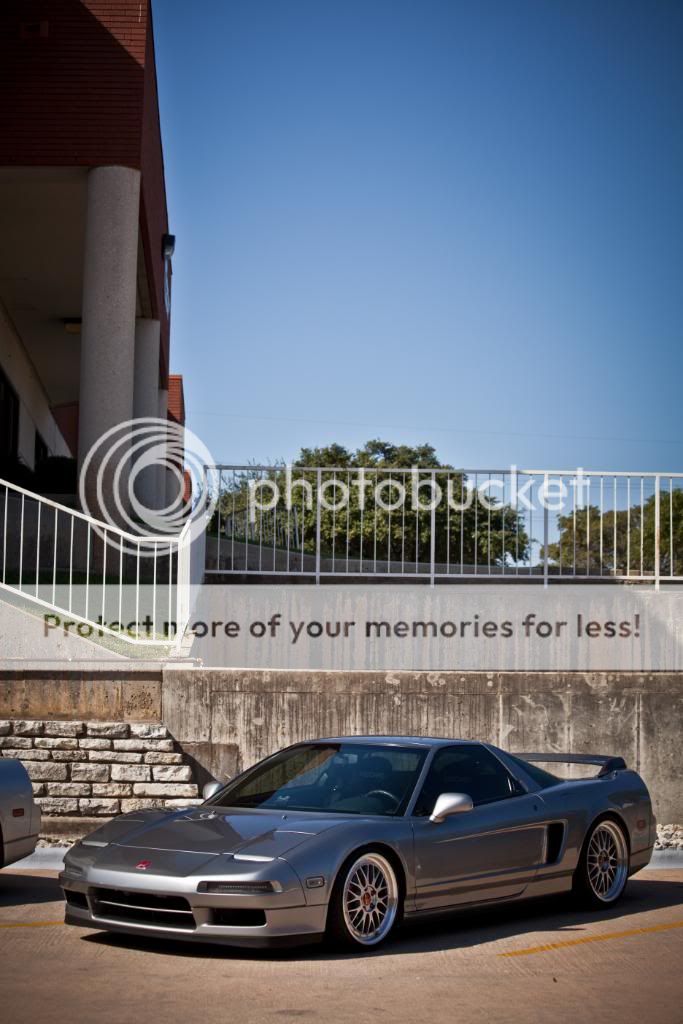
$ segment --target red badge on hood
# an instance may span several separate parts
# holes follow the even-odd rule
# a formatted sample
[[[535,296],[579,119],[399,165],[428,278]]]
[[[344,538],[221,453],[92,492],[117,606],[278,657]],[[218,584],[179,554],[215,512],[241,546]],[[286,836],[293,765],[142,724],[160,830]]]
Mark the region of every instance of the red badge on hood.
[[[147,870],[151,865],[151,861],[147,860],[142,860],[136,865],[136,869],[141,870]]]

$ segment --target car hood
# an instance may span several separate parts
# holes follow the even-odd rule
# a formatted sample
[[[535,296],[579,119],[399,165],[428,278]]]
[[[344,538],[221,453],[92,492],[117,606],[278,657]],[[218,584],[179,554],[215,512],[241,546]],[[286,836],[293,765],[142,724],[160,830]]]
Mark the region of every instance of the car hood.
[[[115,819],[86,838],[85,845],[113,845],[138,851],[145,850],[207,855],[236,855],[269,858],[277,858],[314,836],[340,825],[347,819],[330,816],[298,816],[294,813],[244,811],[207,806],[169,813],[156,811],[136,812]]]

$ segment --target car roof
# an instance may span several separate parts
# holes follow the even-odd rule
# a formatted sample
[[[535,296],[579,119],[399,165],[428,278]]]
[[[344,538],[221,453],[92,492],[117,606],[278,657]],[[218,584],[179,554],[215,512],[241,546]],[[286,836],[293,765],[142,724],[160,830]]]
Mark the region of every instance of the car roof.
[[[308,742],[315,743],[344,743],[349,745],[371,743],[381,745],[411,745],[423,747],[432,747],[463,744],[481,743],[481,741],[469,739],[460,739],[444,737],[432,737],[397,735],[370,735],[361,735],[324,737]]]

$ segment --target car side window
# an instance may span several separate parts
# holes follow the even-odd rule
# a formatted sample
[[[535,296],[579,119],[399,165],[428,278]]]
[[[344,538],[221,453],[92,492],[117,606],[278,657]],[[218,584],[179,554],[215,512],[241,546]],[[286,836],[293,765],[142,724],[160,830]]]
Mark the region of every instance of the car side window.
[[[475,806],[519,795],[522,791],[518,783],[499,760],[483,746],[476,744],[464,744],[452,747],[445,747],[436,752],[413,812],[417,816],[428,816],[432,811],[437,798],[443,793],[464,793],[471,797]]]

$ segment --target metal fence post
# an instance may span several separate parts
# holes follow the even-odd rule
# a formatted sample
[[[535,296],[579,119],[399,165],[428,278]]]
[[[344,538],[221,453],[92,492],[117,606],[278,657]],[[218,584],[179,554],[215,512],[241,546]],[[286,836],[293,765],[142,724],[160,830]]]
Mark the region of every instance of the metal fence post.
[[[544,541],[543,575],[544,581],[544,588],[547,588],[549,584],[549,556],[548,552],[549,538],[549,521],[548,498],[548,474],[544,474],[543,495],[543,502],[544,512],[543,519]]]
[[[488,570],[479,561],[479,544],[487,527],[479,511],[485,504],[478,492],[477,475],[484,473],[499,487],[506,470],[462,470],[463,481],[467,482],[468,501],[464,508],[470,508],[472,492],[476,497],[472,511],[473,523],[460,514],[460,578],[499,578],[510,575],[550,585],[550,536],[552,532],[554,549],[552,576],[556,582],[566,579],[638,579],[655,583],[658,590],[662,581],[683,581],[683,558],[672,529],[665,537],[663,514],[674,519],[675,504],[683,491],[683,473],[632,473],[620,471],[581,471],[513,468],[510,478],[510,496],[507,504],[504,480],[502,506],[516,513],[517,524],[510,536],[505,517],[502,524],[503,564],[491,549],[493,522],[488,510]],[[363,474],[373,472],[375,483],[386,472],[385,484],[390,488],[393,481],[422,480],[428,476],[437,495],[448,482],[448,471],[438,467],[388,467],[382,471],[343,467],[303,467],[297,484],[305,483],[305,502],[287,510],[287,564],[278,576],[295,572],[317,582],[338,572],[336,547],[345,549],[345,574],[365,578],[398,575],[436,583],[437,575],[445,580],[452,574],[451,556],[454,522],[447,510],[442,519],[437,515],[437,503],[425,508],[423,500],[411,507],[417,529],[414,536],[405,504],[394,520],[393,509],[386,522],[391,532],[385,543],[378,535],[378,507],[365,509]],[[220,537],[230,528],[232,560],[228,566],[205,567],[205,574],[246,571],[234,565],[236,543],[244,547],[245,563],[253,549],[269,540],[275,548],[283,529],[275,515],[272,526],[264,519],[248,528],[239,524],[248,513],[237,499],[245,495],[246,475],[280,471],[277,467],[217,465],[211,468],[222,491],[222,476],[231,473],[232,514],[220,503]],[[323,486],[338,481],[341,474],[350,489],[351,475],[359,486],[359,505],[328,519],[326,570],[322,570],[322,510],[333,511],[327,503],[323,506]],[[550,506],[550,477],[560,482],[571,475],[574,494],[565,516],[555,521],[556,505]],[[87,516],[59,506],[58,513],[82,524],[83,531],[98,524]],[[465,522],[468,530],[474,529],[474,564],[465,566]],[[648,540],[638,528],[639,515],[648,531],[653,530],[653,562],[649,564]],[[599,509],[590,505],[590,481],[600,486]],[[415,564],[406,565],[406,537],[413,539]],[[441,568],[437,574],[437,533],[444,530]],[[300,520],[301,513],[313,510],[313,488],[317,486],[315,520]],[[38,497],[9,484],[16,493],[16,503]],[[632,505],[634,480],[641,479],[639,500]],[[392,561],[393,542],[401,546],[400,563]],[[219,539],[212,536],[210,562],[213,566]],[[247,571],[268,576],[273,570],[259,563],[259,568]],[[378,555],[379,544],[386,543],[386,562]],[[638,546],[641,568],[631,565]],[[21,571],[23,546],[20,535],[18,555]],[[587,565],[582,568],[584,542],[587,550]],[[51,510],[56,506],[47,499],[41,499]],[[522,531],[527,539],[522,557]],[[668,480],[668,490],[662,494],[663,481]],[[370,559],[367,555],[367,546],[374,546]],[[17,530],[23,520],[18,509]],[[614,515],[610,531],[607,515]],[[545,495],[541,510],[536,501]],[[289,564],[296,551],[296,566]],[[543,548],[534,562],[534,551]],[[465,502],[464,482],[460,499]],[[655,485],[654,502],[649,491]],[[520,489],[518,477],[526,480]]]
[[[315,566],[316,584],[320,584],[321,544],[321,486],[322,470],[318,467],[316,476],[317,478],[316,488],[317,486],[316,501],[316,539]]]
[[[435,498],[436,490],[436,473],[432,471],[431,505],[430,520],[430,585],[435,586],[435,555],[436,533],[436,502]]]
[[[656,474],[655,481],[655,512],[654,535],[654,565],[655,587],[657,591],[660,589],[660,549],[661,509],[660,476]],[[673,525],[671,522],[669,528],[672,532]],[[641,530],[644,530],[644,523],[641,523]]]
[[[100,521],[85,513],[0,479],[0,495],[4,490],[4,513],[0,519],[2,534],[2,570],[0,574],[0,588],[22,595],[44,608],[75,617],[76,621],[95,628],[100,636],[110,635],[129,644],[173,645],[172,638],[162,636],[157,616],[163,607],[170,623],[173,616],[173,551],[178,551],[176,610],[179,620],[189,617],[189,600],[187,586],[182,585],[187,578],[187,546],[183,537],[189,528],[189,521],[179,536],[133,534],[105,521]],[[140,598],[145,576],[141,576],[141,563],[145,553],[151,553],[152,635],[145,636],[141,631]],[[134,611],[123,605],[124,589],[129,583],[133,589],[135,631],[120,628],[125,616]],[[8,549],[10,545],[18,550],[18,578],[13,582],[8,579]],[[76,600],[74,575],[84,569],[79,557],[85,557],[84,604]],[[108,602],[118,596],[118,617],[115,623],[107,624]],[[65,594],[59,593],[57,580],[61,558],[65,558]],[[35,524],[35,563],[31,551],[23,552],[31,536],[28,528]],[[29,556],[36,578],[34,583],[24,580],[24,570]],[[51,590],[41,582],[41,572],[51,572]],[[168,579],[158,568],[168,559]],[[64,546],[60,551],[58,532],[61,521]],[[40,560],[46,549],[49,555],[49,567]],[[92,588],[101,586],[101,599],[92,593]],[[110,554],[109,548],[118,551],[118,559]],[[10,529],[10,512],[14,521],[14,530]],[[108,581],[108,572],[119,578]],[[51,525],[54,533],[51,539],[48,531]]]
[[[180,647],[181,639],[181,624],[184,618],[184,555],[182,533],[176,545],[176,606],[175,611],[176,627],[174,640],[176,649]],[[169,545],[169,575],[172,576],[172,545]]]

